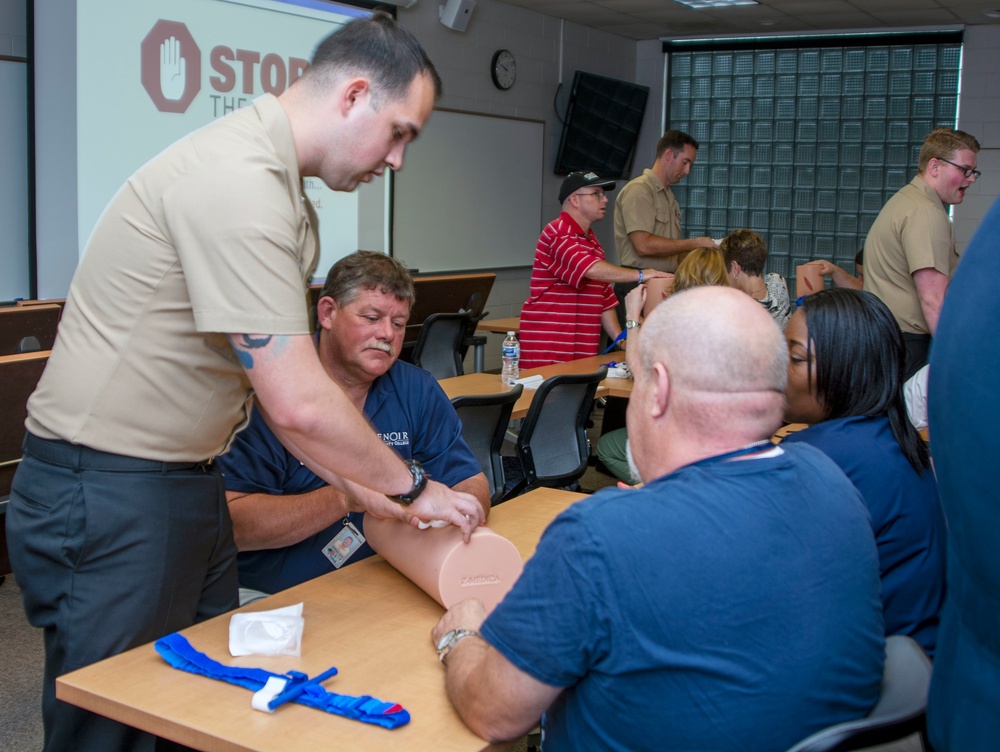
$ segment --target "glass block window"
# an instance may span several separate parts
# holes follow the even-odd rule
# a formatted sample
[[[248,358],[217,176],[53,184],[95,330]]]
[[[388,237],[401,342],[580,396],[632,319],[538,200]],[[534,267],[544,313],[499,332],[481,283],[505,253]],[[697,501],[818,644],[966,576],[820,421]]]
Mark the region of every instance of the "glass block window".
[[[918,154],[925,135],[935,127],[956,125],[962,35],[953,32],[944,34],[787,40],[758,40],[753,43],[732,40],[701,44],[666,43],[669,70],[666,120],[669,128],[687,132],[700,142],[697,160],[688,176],[672,188],[684,215],[684,235],[720,237],[739,227],[750,227],[765,236],[769,250],[768,270],[791,276],[796,266],[818,257],[829,260],[854,273],[853,261],[883,203],[916,174]]]

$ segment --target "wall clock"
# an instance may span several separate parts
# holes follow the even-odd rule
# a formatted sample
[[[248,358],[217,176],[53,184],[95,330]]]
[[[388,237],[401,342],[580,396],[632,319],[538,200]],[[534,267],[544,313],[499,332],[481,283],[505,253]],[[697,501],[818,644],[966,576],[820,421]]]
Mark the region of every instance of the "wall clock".
[[[503,49],[498,49],[493,56],[491,64],[491,74],[494,85],[499,89],[504,90],[508,90],[513,86],[516,76],[516,61],[514,56],[509,50]]]

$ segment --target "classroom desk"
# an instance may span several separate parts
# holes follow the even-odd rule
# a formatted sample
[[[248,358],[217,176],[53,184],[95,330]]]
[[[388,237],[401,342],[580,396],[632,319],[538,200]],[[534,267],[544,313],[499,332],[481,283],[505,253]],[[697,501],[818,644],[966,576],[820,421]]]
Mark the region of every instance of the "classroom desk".
[[[492,394],[505,391],[498,374],[474,373],[437,381],[450,399],[458,396]],[[624,352],[619,351],[537,368],[524,370],[519,373],[522,378],[534,375],[541,375],[545,378],[561,374],[587,373],[595,371],[603,364],[616,360],[620,361],[624,360]],[[595,394],[595,398],[608,396],[629,397],[632,390],[632,379],[605,378],[599,386]],[[525,417],[536,390],[525,389],[514,406],[511,418],[517,419]]]
[[[520,325],[520,316],[513,317],[478,321],[477,331],[489,332],[501,334],[505,334],[510,331],[519,331]]]
[[[226,665],[255,666],[278,672],[297,669],[313,676],[335,665],[340,674],[324,683],[329,690],[352,695],[368,695],[402,704],[411,714],[411,723],[392,731],[296,705],[282,706],[272,715],[250,709],[251,691],[168,667],[150,643],[58,678],[56,688],[60,699],[205,752],[354,749],[375,752],[382,750],[433,750],[437,752],[509,749],[511,745],[490,745],[470,732],[452,708],[444,691],[444,676],[429,635],[444,609],[377,555],[334,573],[328,574],[240,609],[258,611],[304,602],[305,628],[301,658],[253,656],[232,659],[228,652],[229,613],[182,631],[194,647]],[[493,509],[489,525],[514,543],[525,560],[532,554],[544,528],[564,509],[584,495],[540,488]]]

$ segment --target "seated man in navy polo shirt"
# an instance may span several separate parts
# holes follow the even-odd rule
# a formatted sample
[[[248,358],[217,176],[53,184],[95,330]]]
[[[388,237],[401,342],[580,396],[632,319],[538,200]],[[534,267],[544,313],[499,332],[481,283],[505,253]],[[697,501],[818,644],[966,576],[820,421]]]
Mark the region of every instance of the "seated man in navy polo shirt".
[[[822,727],[865,717],[879,697],[884,650],[877,550],[867,509],[859,492],[829,457],[809,445],[773,446],[768,439],[782,421],[788,357],[780,331],[764,308],[737,289],[709,286],[682,291],[658,306],[644,322],[636,346],[630,340],[628,358],[635,380],[627,415],[633,458],[642,489],[605,489],[570,506],[548,527],[518,581],[488,617],[479,600],[464,600],[452,606],[431,633],[446,672],[445,687],[459,714],[475,733],[491,741],[517,739],[543,718],[543,748],[549,752],[599,750],[702,750],[743,752],[786,749]]]
[[[477,497],[489,513],[489,485],[476,459],[462,437],[459,418],[434,378],[424,370],[397,360],[415,293],[408,271],[395,260],[382,253],[359,251],[335,263],[329,273],[317,304],[319,358],[330,378],[337,382],[368,419],[380,437],[404,459],[417,459],[431,478]],[[238,565],[241,596],[248,589],[271,594],[374,554],[364,538],[362,508],[340,490],[328,485],[298,460],[277,439],[256,409],[248,428],[236,437],[230,452],[218,459],[225,477],[227,498],[239,553]]]

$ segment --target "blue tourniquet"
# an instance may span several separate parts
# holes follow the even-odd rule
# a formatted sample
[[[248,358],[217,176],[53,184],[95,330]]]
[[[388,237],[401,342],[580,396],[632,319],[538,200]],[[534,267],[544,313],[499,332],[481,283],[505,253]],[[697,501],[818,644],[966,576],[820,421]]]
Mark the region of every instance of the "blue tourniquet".
[[[286,689],[269,704],[272,710],[287,701],[292,701],[330,713],[391,729],[407,724],[410,719],[409,713],[398,704],[385,702],[369,696],[354,697],[330,692],[321,686],[319,682],[336,674],[336,667],[312,680],[300,672],[291,671],[284,675],[270,672],[263,669],[225,666],[193,648],[186,638],[175,632],[156,641],[154,649],[172,666],[181,670],[234,684],[256,691],[260,690],[270,678],[280,678],[288,681]]]

